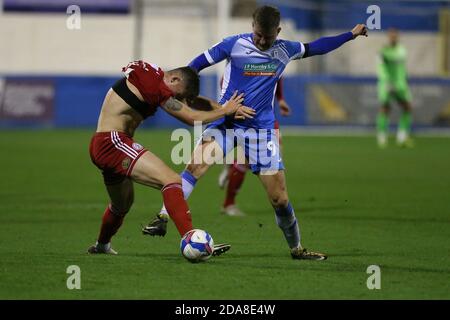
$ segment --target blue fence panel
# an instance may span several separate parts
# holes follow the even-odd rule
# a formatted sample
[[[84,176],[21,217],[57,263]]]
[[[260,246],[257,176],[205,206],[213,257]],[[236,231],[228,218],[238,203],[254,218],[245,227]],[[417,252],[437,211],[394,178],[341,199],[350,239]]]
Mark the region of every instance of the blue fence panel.
[[[62,127],[95,126],[97,121],[98,117],[105,95],[114,82],[120,77],[57,77],[55,82],[56,86],[55,105],[56,109],[55,116],[55,126]]]
[[[3,94],[4,98],[0,104],[0,127],[88,127],[95,129],[102,104],[107,91],[121,75],[107,77],[53,76],[22,76],[6,77],[4,83],[13,91]],[[304,75],[289,75],[284,78],[284,95],[292,110],[290,117],[280,117],[278,105],[274,107],[275,114],[281,125],[307,125],[312,124],[373,125],[374,117],[378,106],[375,77],[358,77],[323,75],[308,76]],[[409,81],[414,99],[413,104],[416,120],[424,125],[438,125],[450,123],[447,114],[450,114],[450,79],[438,78],[410,78]],[[160,109],[155,115],[144,122],[143,127],[149,128],[160,127],[189,127]],[[213,75],[201,76],[201,94],[211,98],[217,98],[217,78]],[[34,111],[50,104],[51,108],[42,115],[36,115]],[[31,116],[20,114],[23,105],[25,111],[30,110]],[[40,89],[47,91],[46,96]],[[54,93],[48,89],[54,87]]]
[[[104,0],[100,1],[86,0],[32,0],[34,1],[26,0],[3,0],[3,10],[6,12],[12,11],[17,12],[53,12],[66,13],[66,9],[71,5],[78,5],[81,9],[82,13],[119,13],[124,14],[130,12],[131,0]]]
[[[340,29],[348,29],[359,23],[366,23],[366,21],[371,14],[366,12],[369,5],[379,5],[381,12],[381,28],[386,29],[390,27],[394,27],[406,31],[424,31],[428,32],[438,31],[439,27],[439,11],[443,8],[450,8],[449,1],[371,1],[349,0],[317,0],[319,1],[306,0],[298,1],[260,0],[258,4],[271,4],[279,8],[283,19],[290,19],[294,21],[297,29],[321,30]]]

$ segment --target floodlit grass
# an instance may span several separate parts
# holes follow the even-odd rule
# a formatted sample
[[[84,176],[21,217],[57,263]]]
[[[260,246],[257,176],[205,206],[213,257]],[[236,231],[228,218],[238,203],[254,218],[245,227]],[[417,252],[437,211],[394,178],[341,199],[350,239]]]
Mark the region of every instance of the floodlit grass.
[[[301,226],[303,246],[329,254],[329,259],[321,262],[292,260],[282,234],[275,223],[274,214],[257,178],[249,173],[238,198],[239,206],[247,213],[247,217],[235,218],[218,214],[225,193],[217,187],[217,177],[221,167],[213,167],[198,183],[189,201],[195,227],[209,231],[216,242],[229,242],[233,247],[227,254],[200,264],[189,264],[180,254],[178,233],[171,222],[166,238],[153,238],[141,235],[141,224],[146,224],[160,208],[162,199],[160,192],[136,184],[136,200],[121,229],[113,240],[113,247],[119,252],[119,256],[90,256],[85,253],[88,246],[95,242],[104,209],[108,202],[100,173],[90,160],[88,152],[91,130],[57,130],[53,131],[1,131],[0,238],[0,299],[450,299],[450,245],[450,138],[417,138],[415,149],[402,149],[392,146],[384,150],[377,150],[373,137],[283,137],[283,149],[289,194]],[[136,140],[170,164],[170,151],[173,144],[168,131],[142,131],[137,132]],[[68,290],[66,267],[77,264],[81,269],[81,290]],[[378,265],[381,269],[381,290],[367,290],[368,265]],[[178,172],[183,167],[170,165]]]

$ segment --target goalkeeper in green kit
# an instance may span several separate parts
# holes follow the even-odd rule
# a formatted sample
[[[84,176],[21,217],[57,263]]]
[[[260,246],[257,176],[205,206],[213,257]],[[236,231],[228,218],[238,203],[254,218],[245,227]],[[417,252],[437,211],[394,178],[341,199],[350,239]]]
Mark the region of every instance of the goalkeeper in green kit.
[[[389,118],[389,112],[392,101],[396,101],[400,106],[402,110],[398,126],[397,137],[397,145],[404,147],[412,147],[413,143],[410,137],[411,124],[412,120],[411,109],[411,94],[407,83],[406,64],[406,49],[398,43],[398,32],[394,29],[390,29],[388,33],[389,40],[389,44],[383,47],[380,52],[380,61],[377,67],[378,79],[378,96],[381,106],[376,121],[378,146],[382,148],[386,147],[388,142]]]

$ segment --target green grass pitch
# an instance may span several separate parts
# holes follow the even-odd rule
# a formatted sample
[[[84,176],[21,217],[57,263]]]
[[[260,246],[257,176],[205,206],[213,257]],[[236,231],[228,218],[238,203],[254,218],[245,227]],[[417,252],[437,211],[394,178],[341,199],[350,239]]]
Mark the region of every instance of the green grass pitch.
[[[241,219],[218,214],[224,192],[217,187],[217,177],[221,167],[216,166],[199,182],[189,201],[195,226],[209,231],[216,242],[229,242],[233,247],[227,254],[200,264],[192,264],[183,259],[179,250],[179,237],[172,222],[165,238],[144,237],[139,230],[160,208],[162,195],[157,191],[136,184],[136,201],[122,228],[112,242],[119,256],[89,256],[84,252],[96,239],[102,214],[108,200],[102,182],[100,173],[90,162],[88,148],[91,130],[51,130],[45,131],[2,131],[0,141],[1,158],[0,213],[0,299],[450,299],[450,138],[418,138],[415,149],[402,149],[392,146],[385,150],[377,150],[373,137],[284,137],[283,144],[289,194],[301,226],[303,244],[307,248],[328,253],[329,260],[321,262],[292,260],[281,232],[275,224],[274,214],[256,177],[249,173],[238,198],[241,208],[249,214]],[[135,139],[168,162],[174,142],[170,142],[170,131],[140,131]],[[66,267],[77,264],[81,269],[81,290],[68,290]],[[378,265],[381,269],[381,290],[367,290],[368,265]],[[171,165],[179,172],[183,167]]]

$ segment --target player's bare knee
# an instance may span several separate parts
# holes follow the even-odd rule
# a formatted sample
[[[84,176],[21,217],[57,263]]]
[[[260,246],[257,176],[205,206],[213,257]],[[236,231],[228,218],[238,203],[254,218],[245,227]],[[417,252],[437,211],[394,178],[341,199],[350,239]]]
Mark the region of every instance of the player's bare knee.
[[[196,165],[191,163],[190,163],[186,166],[185,170],[192,174],[193,176],[196,169]]]
[[[271,203],[274,208],[283,208],[287,206],[289,202],[288,198],[286,195],[282,194],[273,194],[275,195],[271,195],[270,198]]]
[[[186,170],[190,173],[197,179],[198,179],[203,176],[203,175],[207,170],[209,166],[206,164],[195,164],[191,163],[187,165]]]

